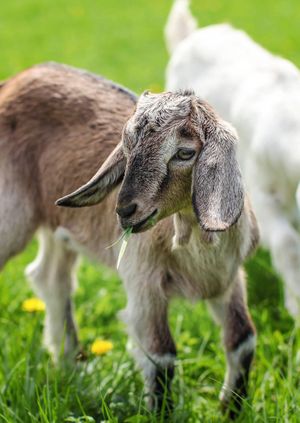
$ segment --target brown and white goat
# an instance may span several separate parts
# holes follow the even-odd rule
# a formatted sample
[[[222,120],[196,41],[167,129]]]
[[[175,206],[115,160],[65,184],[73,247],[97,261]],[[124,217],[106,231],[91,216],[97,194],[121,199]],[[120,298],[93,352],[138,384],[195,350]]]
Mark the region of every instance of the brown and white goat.
[[[165,387],[169,389],[174,372],[176,349],[168,324],[168,305],[171,298],[178,295],[191,299],[206,299],[216,319],[222,325],[227,359],[227,371],[220,397],[225,406],[232,399],[238,409],[241,404],[240,399],[246,395],[248,375],[255,347],[255,330],[247,309],[244,276],[241,264],[257,244],[258,234],[255,218],[244,192],[240,171],[236,159],[236,134],[230,126],[219,118],[207,104],[189,92],[169,93],[158,94],[145,93],[140,97],[135,111],[125,125],[121,142],[92,179],[81,188],[59,200],[57,204],[72,207],[90,206],[100,202],[115,186],[117,181],[123,180],[118,196],[116,209],[122,229],[131,228],[134,234],[131,238],[119,271],[124,282],[129,302],[123,315],[131,335],[136,343],[136,357],[143,370],[150,394],[152,405],[161,406]],[[90,250],[90,244],[101,236],[101,225],[116,224],[112,215],[107,221],[103,214],[107,206],[102,203],[103,207],[97,218],[99,228],[91,232],[89,209],[78,217],[78,221],[83,220],[85,225],[85,248]],[[69,239],[78,241],[71,231]]]
[[[135,95],[111,82],[86,72],[61,65],[51,63],[35,66],[2,83],[0,92],[0,268],[13,256],[22,251],[37,229],[40,243],[39,253],[35,261],[27,267],[26,272],[36,291],[46,303],[45,341],[56,359],[59,354],[66,327],[64,351],[68,353],[76,349],[77,337],[72,313],[71,294],[75,281],[75,268],[78,246],[92,256],[111,266],[115,265],[117,253],[114,249],[105,249],[120,233],[115,215],[116,191],[107,197],[100,206],[84,210],[63,209],[55,206],[55,200],[64,193],[70,192],[92,176],[119,142],[124,124],[136,103]],[[110,191],[120,180],[110,181]],[[67,234],[72,234],[71,241]]]

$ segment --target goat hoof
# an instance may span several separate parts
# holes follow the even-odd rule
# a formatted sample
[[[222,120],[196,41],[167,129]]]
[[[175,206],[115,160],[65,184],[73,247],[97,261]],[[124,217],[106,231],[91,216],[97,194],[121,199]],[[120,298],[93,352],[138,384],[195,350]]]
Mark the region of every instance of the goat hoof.
[[[243,403],[245,399],[245,397],[240,395],[236,393],[232,393],[234,394],[229,398],[231,399],[221,400],[221,411],[223,415],[227,416],[230,420],[234,420],[238,418],[242,411],[243,407]]]
[[[174,408],[174,403],[171,397],[169,395],[168,397],[152,395],[148,400],[148,408],[156,415],[157,419],[159,419],[163,418],[164,420],[169,418],[172,416]]]

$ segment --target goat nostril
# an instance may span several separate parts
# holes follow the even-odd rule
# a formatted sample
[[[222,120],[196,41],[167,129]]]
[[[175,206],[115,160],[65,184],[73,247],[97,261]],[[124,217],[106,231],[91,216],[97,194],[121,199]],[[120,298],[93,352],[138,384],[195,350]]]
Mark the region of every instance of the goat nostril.
[[[133,215],[137,208],[137,205],[134,203],[133,203],[129,205],[124,207],[117,207],[116,211],[118,215],[122,218],[131,217],[129,216]]]

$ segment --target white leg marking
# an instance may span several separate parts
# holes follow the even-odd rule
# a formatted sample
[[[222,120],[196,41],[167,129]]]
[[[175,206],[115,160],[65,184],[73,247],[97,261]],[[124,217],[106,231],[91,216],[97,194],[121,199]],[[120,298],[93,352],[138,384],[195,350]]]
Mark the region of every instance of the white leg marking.
[[[244,370],[242,366],[242,362],[245,357],[249,354],[255,351],[256,341],[256,335],[251,335],[235,350],[227,353],[227,369],[223,386],[220,393],[219,397],[222,402],[228,401],[232,395],[235,389],[235,385],[237,380]]]
[[[36,259],[27,267],[25,272],[35,291],[46,303],[46,312],[44,336],[45,343],[49,349],[53,354],[55,360],[57,360],[61,351],[64,339],[64,351],[66,354],[72,352],[76,346],[77,339],[75,326],[72,315],[71,293],[76,285],[75,267],[76,259],[76,254],[66,248],[63,242],[54,238],[53,233],[47,229],[43,229],[39,231],[39,251]]]

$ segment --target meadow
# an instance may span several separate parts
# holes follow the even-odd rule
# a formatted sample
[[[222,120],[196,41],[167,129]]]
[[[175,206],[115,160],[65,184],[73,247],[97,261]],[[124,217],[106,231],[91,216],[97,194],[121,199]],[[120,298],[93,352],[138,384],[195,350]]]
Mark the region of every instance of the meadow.
[[[119,320],[116,313],[126,305],[126,297],[121,282],[115,272],[83,259],[79,269],[79,286],[75,295],[76,315],[82,344],[88,355],[87,361],[72,368],[65,366],[55,368],[47,352],[42,346],[43,312],[28,313],[22,310],[22,301],[34,295],[24,277],[24,267],[36,257],[37,245],[34,239],[23,253],[9,262],[0,275],[0,422],[12,423],[115,422],[139,423],[160,421],[145,408],[142,380],[126,347],[127,337],[124,325]],[[146,89],[161,91],[164,86],[164,73],[168,58],[163,39],[163,29],[171,4],[171,0],[134,1],[108,0],[53,0],[11,0],[1,3],[0,24],[0,79],[4,79],[33,64],[51,60],[84,68],[112,79],[139,93]],[[260,250],[247,264],[250,309],[258,332],[258,346],[251,379],[249,396],[238,422],[300,422],[300,333],[285,310],[282,283],[272,266],[267,251]],[[225,422],[219,408],[218,397],[224,374],[224,357],[219,330],[213,322],[204,303],[190,304],[182,300],[175,300],[171,307],[170,320],[179,351],[173,387],[175,408],[171,422]],[[250,0],[225,2],[221,0],[194,0],[192,9],[201,25],[227,21],[247,31],[251,36],[273,52],[282,55],[300,66],[300,4],[298,0]],[[113,342],[113,350],[100,356],[91,354],[91,345],[97,337]]]

